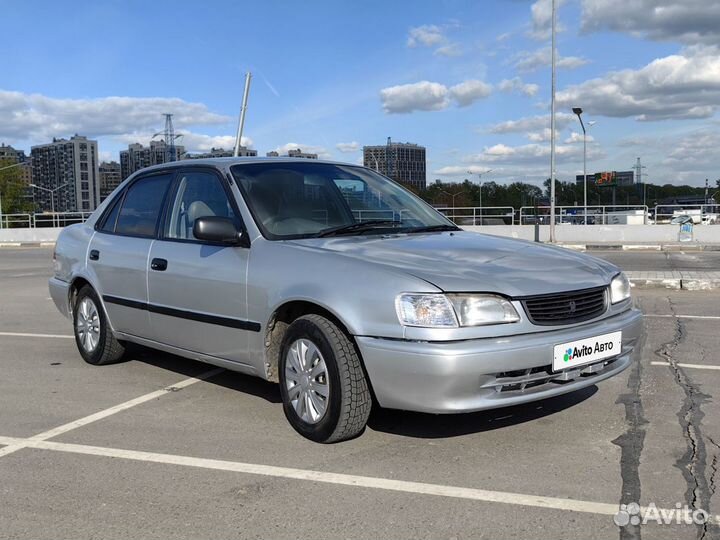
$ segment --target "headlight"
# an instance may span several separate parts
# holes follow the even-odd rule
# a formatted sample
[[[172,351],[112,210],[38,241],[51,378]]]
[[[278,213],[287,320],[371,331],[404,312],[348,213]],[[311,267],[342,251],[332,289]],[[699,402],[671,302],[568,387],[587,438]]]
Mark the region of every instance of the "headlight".
[[[408,326],[431,327],[458,327],[457,319],[450,303],[444,295],[440,294],[400,294],[396,300],[396,311],[401,324]]]
[[[511,303],[503,297],[492,295],[481,295],[459,294],[448,295],[436,294],[400,294],[396,300],[396,310],[400,323],[406,326],[411,326],[435,328],[446,328],[462,326],[474,326],[517,322],[521,319]]]
[[[630,283],[624,273],[620,273],[611,281],[610,289],[611,303],[614,304],[618,303],[630,298],[631,294],[631,288]]]
[[[493,295],[448,295],[458,317],[461,326],[474,326],[517,322],[521,319],[510,301],[502,297]]]

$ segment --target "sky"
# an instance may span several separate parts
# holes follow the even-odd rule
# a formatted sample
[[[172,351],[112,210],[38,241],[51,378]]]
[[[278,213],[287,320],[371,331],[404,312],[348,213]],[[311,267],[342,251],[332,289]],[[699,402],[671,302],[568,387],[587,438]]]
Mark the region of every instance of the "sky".
[[[145,144],[164,127],[163,113],[171,112],[187,152],[233,147],[245,71],[253,74],[243,142],[260,152],[296,148],[319,153],[319,157],[360,164],[363,145],[384,144],[387,138],[427,147],[427,180],[458,181],[491,168],[482,180],[541,182],[550,175],[550,0],[388,0],[234,1],[82,1],[66,2],[1,0],[0,45],[6,56],[0,71],[0,141],[28,151],[31,146],[78,133],[98,140],[101,160],[118,160],[119,150],[136,141]],[[558,0],[557,141],[557,178],[568,181],[582,172],[583,146],[580,125],[571,107],[582,106],[588,131],[588,171],[629,170],[640,156],[649,182],[700,185],[720,177],[720,0]]]

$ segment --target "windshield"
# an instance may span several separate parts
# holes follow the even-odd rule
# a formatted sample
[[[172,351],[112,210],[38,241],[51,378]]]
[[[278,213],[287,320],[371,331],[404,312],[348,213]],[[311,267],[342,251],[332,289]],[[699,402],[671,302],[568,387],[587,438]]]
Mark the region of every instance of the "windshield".
[[[426,203],[394,182],[368,169],[356,166],[324,163],[287,162],[267,163],[234,165],[231,170],[241,189],[256,222],[267,239],[281,239],[348,234],[378,234],[388,232],[419,232],[423,230],[456,230],[455,226]]]

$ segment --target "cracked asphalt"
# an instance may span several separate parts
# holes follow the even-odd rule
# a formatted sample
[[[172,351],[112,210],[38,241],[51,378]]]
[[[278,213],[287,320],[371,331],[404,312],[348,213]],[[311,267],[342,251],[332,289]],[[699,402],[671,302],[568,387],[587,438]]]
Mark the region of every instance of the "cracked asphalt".
[[[125,363],[99,368],[84,364],[76,351],[68,321],[61,317],[48,297],[46,281],[50,273],[50,249],[0,249],[0,539],[157,538],[522,538],[719,539],[718,524],[615,525],[612,513],[621,504],[655,505],[661,509],[675,509],[677,504],[720,514],[720,405],[720,369],[720,354],[720,292],[636,290],[636,301],[647,315],[648,338],[643,358],[619,376],[576,393],[526,406],[458,416],[436,416],[384,410],[374,412],[367,430],[359,439],[336,445],[317,445],[297,436],[284,419],[276,385],[227,371],[182,384],[209,371],[210,366],[137,347]],[[112,408],[153,393],[150,398],[123,409]],[[46,443],[27,442],[54,429]],[[76,422],[101,411],[111,411],[101,418]],[[310,470],[315,475],[290,474]]]

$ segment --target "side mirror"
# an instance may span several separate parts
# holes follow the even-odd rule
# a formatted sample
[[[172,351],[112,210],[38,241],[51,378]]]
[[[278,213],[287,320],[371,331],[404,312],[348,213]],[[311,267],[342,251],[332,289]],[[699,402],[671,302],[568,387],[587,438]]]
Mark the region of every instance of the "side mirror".
[[[197,218],[194,222],[193,227],[193,234],[196,239],[214,243],[229,245],[240,245],[242,238],[242,232],[238,230],[232,219],[228,218],[211,216]]]

